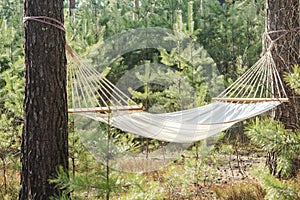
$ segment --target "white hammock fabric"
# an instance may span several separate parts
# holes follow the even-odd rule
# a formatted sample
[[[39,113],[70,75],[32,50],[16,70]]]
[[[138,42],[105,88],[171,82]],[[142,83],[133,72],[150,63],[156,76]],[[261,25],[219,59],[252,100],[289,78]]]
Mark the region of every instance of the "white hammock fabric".
[[[238,122],[263,113],[274,108],[280,104],[279,100],[272,102],[264,102],[244,104],[237,103],[217,102],[197,108],[176,112],[160,114],[153,114],[142,111],[130,112],[113,112],[110,116],[110,123],[111,125],[124,131],[132,133],[148,138],[177,143],[189,143],[207,138],[227,129]],[[107,123],[107,119],[95,112],[85,112],[79,114],[98,121]]]
[[[74,107],[69,112],[90,118],[101,122],[108,123],[116,128],[148,138],[159,139],[157,140],[179,143],[188,143],[207,138],[227,129],[238,122],[261,114],[274,108],[283,102],[287,100],[283,85],[271,55],[268,51],[261,59],[242,76],[222,93],[218,97],[216,102],[197,108],[175,112],[159,114],[153,114],[141,111],[142,106],[136,104],[128,97],[97,71],[82,61],[79,56],[68,47],[67,48],[74,67],[71,73],[72,102]]]

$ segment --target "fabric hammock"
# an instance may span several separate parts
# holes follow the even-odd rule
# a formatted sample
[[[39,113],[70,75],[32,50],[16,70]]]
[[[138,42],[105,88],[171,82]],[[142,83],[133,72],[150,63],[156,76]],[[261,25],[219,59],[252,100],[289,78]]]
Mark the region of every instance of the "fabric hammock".
[[[143,106],[138,105],[127,96],[99,72],[91,66],[86,64],[68,45],[66,48],[72,63],[70,71],[70,82],[72,93],[72,107],[68,112],[87,117],[91,119],[110,124],[110,125],[127,132],[133,133],[143,137],[178,143],[187,143],[196,141],[207,138],[227,129],[238,122],[261,114],[274,108],[284,102],[288,101],[282,82],[270,52],[268,51],[262,56],[260,60],[217,97],[213,99],[213,103],[197,108],[175,112],[158,114],[153,114],[142,111]]]

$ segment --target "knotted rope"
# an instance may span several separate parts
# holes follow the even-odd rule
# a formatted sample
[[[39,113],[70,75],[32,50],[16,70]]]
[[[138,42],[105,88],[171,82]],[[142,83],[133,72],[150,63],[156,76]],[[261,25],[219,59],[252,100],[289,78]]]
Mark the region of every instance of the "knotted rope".
[[[273,49],[275,45],[276,42],[287,35],[287,34],[292,33],[300,33],[300,27],[295,27],[297,28],[287,29],[277,30],[266,32],[263,35],[262,42],[263,50],[262,52],[264,53]],[[281,35],[274,39],[272,39],[271,35],[280,33]],[[266,41],[270,42],[269,43],[269,47],[267,49],[266,46]]]

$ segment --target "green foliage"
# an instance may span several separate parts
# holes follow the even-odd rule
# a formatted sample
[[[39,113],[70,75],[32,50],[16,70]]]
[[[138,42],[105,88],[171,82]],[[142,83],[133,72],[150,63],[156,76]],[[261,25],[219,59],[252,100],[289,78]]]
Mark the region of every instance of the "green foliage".
[[[94,5],[90,8],[85,4],[87,3],[84,3],[81,8],[81,9],[77,11],[71,16],[67,17],[65,21],[65,25],[67,30],[67,42],[73,44],[72,46],[75,51],[79,53],[82,53],[86,51],[88,47],[93,45],[96,43],[103,41],[103,36],[105,29],[97,20],[97,15],[94,16],[94,12],[88,9],[93,9],[96,6]],[[96,11],[99,8],[95,8]]]
[[[295,132],[284,129],[284,126],[279,122],[269,118],[260,120],[257,117],[256,120],[251,123],[246,129],[246,135],[250,138],[252,143],[259,146],[267,152],[276,152],[277,157],[278,159],[276,160],[278,165],[276,170],[276,174],[279,175],[281,174],[285,176],[289,176],[293,172],[292,163],[292,158],[298,158],[300,151],[300,134]]]
[[[19,156],[20,154],[21,135],[23,119],[23,90],[24,86],[23,81],[23,52],[22,43],[23,29],[21,28],[23,23],[23,1],[17,0],[4,0],[0,2],[0,160],[0,170],[1,174],[0,179],[0,199],[18,199],[19,183],[18,171],[20,170]]]
[[[217,169],[216,171],[214,156],[209,154],[204,151],[209,151],[203,142],[199,142],[199,143],[194,145],[191,150],[184,152],[184,154],[173,163],[169,165],[166,171],[164,171],[163,177],[164,183],[163,181],[162,186],[166,189],[168,199],[192,199],[196,196],[204,194],[200,192],[200,188],[210,187],[209,186],[217,175]]]
[[[0,178],[1,182],[0,191],[0,198],[6,199],[17,198],[17,194],[19,190],[19,186],[17,172],[20,168],[19,158],[18,157],[20,153],[21,135],[23,119],[23,91],[22,66],[22,60],[17,61],[13,64],[9,60],[2,56],[1,64],[0,85],[0,158],[1,160],[0,165],[0,169],[3,175],[3,179]]]
[[[50,182],[56,185],[56,186],[64,191],[61,197],[66,197],[68,194],[73,199],[91,198],[94,199],[103,199],[109,191],[111,193],[119,192],[121,188],[118,183],[118,175],[115,173],[111,173],[109,180],[109,185],[108,185],[106,177],[105,167],[96,162],[95,164],[90,164],[91,160],[89,160],[88,166],[84,166],[82,170],[74,176],[69,174],[61,169],[58,172],[58,176],[50,180]]]
[[[161,187],[161,183],[159,181],[155,181],[151,174],[155,174],[157,172],[151,172],[148,174],[134,174],[136,175],[122,173],[122,177],[119,181],[123,186],[123,191],[116,195],[116,199],[125,200],[143,200],[162,199],[166,198],[166,193],[163,187]]]
[[[285,73],[284,76],[285,81],[289,84],[288,85],[296,91],[296,93],[300,94],[300,69],[296,64],[293,68],[293,72],[291,73]]]
[[[256,169],[253,173],[258,179],[261,184],[266,191],[266,194],[265,199],[270,200],[282,200],[295,200],[300,199],[300,190],[299,186],[300,182],[296,180],[292,180],[288,181],[280,180],[271,175],[266,168],[265,168],[261,166],[260,167]]]
[[[261,37],[264,25],[263,13],[264,11],[263,7],[264,3],[262,0],[258,1],[251,0],[243,1],[235,1],[235,3],[227,3],[220,5],[218,1],[204,0],[200,6],[198,13],[200,17],[196,18],[195,26],[201,30],[197,36],[198,41],[202,44],[217,64],[219,71],[228,78],[234,79],[240,74],[237,74],[238,68],[246,66],[250,66],[254,64],[258,58],[261,51]]]
[[[21,129],[23,111],[23,90],[22,65],[22,60],[21,60],[13,65],[9,64],[4,71],[0,75],[1,84],[2,82],[0,93],[1,98],[0,99],[0,105],[1,111],[0,110],[1,117],[0,124],[0,131],[3,131],[2,136],[4,133],[9,134],[16,134],[20,133]]]
[[[4,0],[0,2],[0,58],[1,61],[3,56],[9,58],[10,62],[14,62],[18,60],[23,53],[22,48],[22,42],[23,30],[18,27],[22,27],[23,21],[23,2],[19,0]],[[0,73],[2,70],[2,64],[1,64]]]

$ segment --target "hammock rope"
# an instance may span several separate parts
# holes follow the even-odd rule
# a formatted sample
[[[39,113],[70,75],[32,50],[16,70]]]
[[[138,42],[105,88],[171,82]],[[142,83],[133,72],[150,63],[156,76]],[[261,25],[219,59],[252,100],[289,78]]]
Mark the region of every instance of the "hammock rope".
[[[266,51],[262,57],[247,71],[215,98],[212,99],[219,101],[225,101],[245,103],[254,102],[273,101],[288,102],[287,95],[281,79],[270,51]]]
[[[112,110],[142,110],[143,106],[137,104],[132,100],[123,92],[114,85],[92,66],[88,65],[73,51],[69,45],[67,45],[66,48],[70,62],[69,66],[70,76],[70,82],[72,93],[72,108],[68,110],[70,113],[91,112],[108,112]]]

